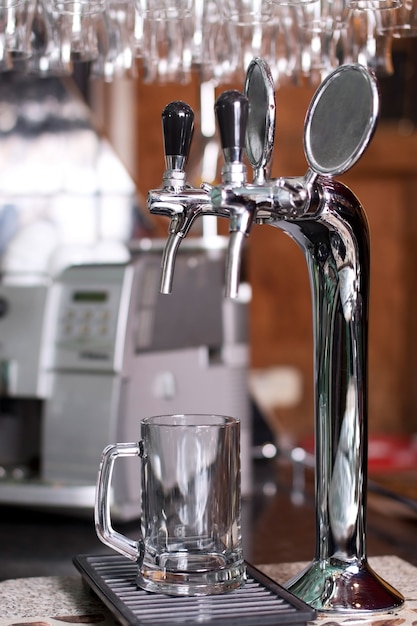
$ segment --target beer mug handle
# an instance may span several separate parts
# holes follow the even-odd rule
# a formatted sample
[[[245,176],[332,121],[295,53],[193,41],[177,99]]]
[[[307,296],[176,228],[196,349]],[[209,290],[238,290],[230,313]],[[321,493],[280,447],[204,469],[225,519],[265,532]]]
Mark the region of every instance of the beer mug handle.
[[[98,475],[95,502],[95,527],[97,535],[102,542],[113,549],[132,560],[141,564],[143,558],[144,546],[142,538],[136,541],[114,530],[111,523],[110,504],[110,494],[113,469],[116,458],[120,457],[137,456],[143,459],[143,445],[140,441],[139,443],[122,443],[112,444],[106,447],[103,451]]]

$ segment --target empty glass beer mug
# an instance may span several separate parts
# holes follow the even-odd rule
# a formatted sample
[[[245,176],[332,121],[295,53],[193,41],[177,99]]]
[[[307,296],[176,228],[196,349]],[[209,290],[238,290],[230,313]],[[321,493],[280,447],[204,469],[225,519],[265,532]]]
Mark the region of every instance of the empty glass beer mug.
[[[137,585],[148,591],[178,595],[204,595],[220,593],[238,588],[245,582],[245,572],[241,536],[240,457],[240,422],[234,418],[216,415],[178,415],[146,417],[141,422],[140,442],[136,443],[116,443],[104,449],[98,478],[95,513],[96,532],[102,542],[138,563]],[[141,537],[137,542],[112,529],[110,509],[111,476],[115,459],[128,456],[138,456],[141,460]]]

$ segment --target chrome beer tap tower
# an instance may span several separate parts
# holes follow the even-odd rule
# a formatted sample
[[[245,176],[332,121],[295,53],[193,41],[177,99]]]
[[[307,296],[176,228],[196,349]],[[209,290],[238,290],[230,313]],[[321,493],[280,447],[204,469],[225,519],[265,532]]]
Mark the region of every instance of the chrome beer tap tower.
[[[302,249],[308,267],[312,292],[315,377],[315,439],[316,539],[315,556],[307,568],[287,583],[288,589],[319,611],[359,614],[400,608],[404,600],[403,596],[375,573],[367,562],[366,547],[367,436],[367,362],[369,275],[369,233],[365,214],[358,200],[348,188],[332,178],[344,173],[357,162],[371,140],[378,116],[379,102],[377,86],[373,75],[361,65],[342,65],[326,78],[316,92],[307,112],[304,133],[304,148],[309,168],[303,177],[269,179],[275,127],[275,95],[273,81],[267,63],[256,57],[248,67],[243,94],[231,89],[220,96],[215,104],[225,163],[220,186],[203,185],[198,189],[187,187],[184,171],[192,131],[193,113],[182,101],[169,104],[163,112],[166,159],[163,188],[149,191],[148,208],[152,213],[169,215],[170,219],[169,235],[163,259],[161,291],[170,292],[176,251],[197,215],[211,214],[228,218],[230,222],[230,240],[226,265],[225,296],[234,297],[238,294],[240,261],[243,246],[253,223],[266,224],[284,230]],[[246,168],[242,161],[244,148],[254,173],[252,183],[247,182]]]

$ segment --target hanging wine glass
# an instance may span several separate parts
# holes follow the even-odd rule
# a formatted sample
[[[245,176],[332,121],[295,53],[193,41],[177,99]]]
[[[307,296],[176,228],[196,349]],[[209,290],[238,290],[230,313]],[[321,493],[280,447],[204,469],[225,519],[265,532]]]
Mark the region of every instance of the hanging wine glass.
[[[70,75],[73,70],[73,66],[69,46],[63,45],[61,30],[59,26],[59,19],[54,14],[50,0],[37,0],[30,38],[30,41],[32,54],[27,63],[27,69],[29,73],[33,73],[41,75]]]
[[[297,6],[300,26],[301,52],[301,70],[303,75],[310,77],[312,84],[321,82],[326,76],[340,64],[339,49],[343,30],[349,21],[350,13],[347,0],[318,0],[318,2]]]
[[[238,35],[235,23],[223,20],[221,14],[218,0],[204,0],[202,17],[200,30],[197,39],[194,33],[193,42],[193,63],[197,68],[203,82],[213,80],[218,84],[234,81],[238,75],[239,60]],[[201,20],[201,8],[196,18]]]
[[[106,0],[106,10],[103,14],[103,18],[97,26],[98,43],[99,53],[91,68],[92,75],[109,82],[116,77],[127,76],[132,78],[136,75],[134,34],[135,12],[135,6],[128,0]]]
[[[379,27],[379,32],[386,34],[390,34],[395,38],[413,37],[417,36],[417,0],[403,0],[403,3],[400,8],[382,13],[381,18],[381,23]]]
[[[223,18],[227,20],[231,20],[233,23],[241,25],[250,25],[266,23],[272,16],[272,8],[270,3],[263,0],[223,0],[219,5]]]
[[[103,21],[104,4],[104,0],[51,0],[56,21],[58,22],[61,34],[61,45],[70,49],[71,58],[75,61],[92,61],[96,59],[99,53],[98,40],[98,31]]]
[[[301,39],[302,35],[298,13],[300,9],[295,5],[280,4],[275,6],[275,14],[278,21],[277,34],[275,45],[275,57],[274,61],[270,63],[271,71],[275,82],[278,87],[288,83],[297,84],[301,71]]]
[[[16,65],[30,57],[32,52],[30,39],[33,19],[35,11],[35,4],[36,0],[1,0],[0,5],[0,64],[2,64],[4,69],[10,69]]]
[[[379,76],[389,76],[394,72],[392,56],[392,35],[388,32],[384,34],[381,30],[382,23],[388,19],[392,19],[394,11],[354,11],[347,31],[348,35],[346,42],[345,54],[349,54],[349,61],[353,63],[358,63],[372,70]]]
[[[191,61],[187,52],[190,47],[189,40],[189,30],[186,25],[186,18],[190,17],[192,9],[192,0],[186,0],[136,0],[136,20],[135,25],[136,55],[141,57],[144,71],[144,82],[151,82],[157,81],[164,82],[170,81],[185,82],[189,81],[189,74],[191,67]]]

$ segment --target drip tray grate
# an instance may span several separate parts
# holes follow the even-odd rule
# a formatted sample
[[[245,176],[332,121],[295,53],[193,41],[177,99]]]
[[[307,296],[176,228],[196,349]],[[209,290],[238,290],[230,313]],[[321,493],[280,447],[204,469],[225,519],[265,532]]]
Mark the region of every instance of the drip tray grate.
[[[179,597],[150,593],[140,589],[136,585],[137,565],[126,558],[117,555],[103,556],[94,556],[82,555],[74,558],[74,564],[86,582],[123,626],[171,626],[175,624],[193,625],[212,624],[219,626],[253,626],[285,624],[299,626],[315,618],[316,612],[303,602],[255,568],[247,563],[247,583],[241,588],[225,594],[195,597]]]

